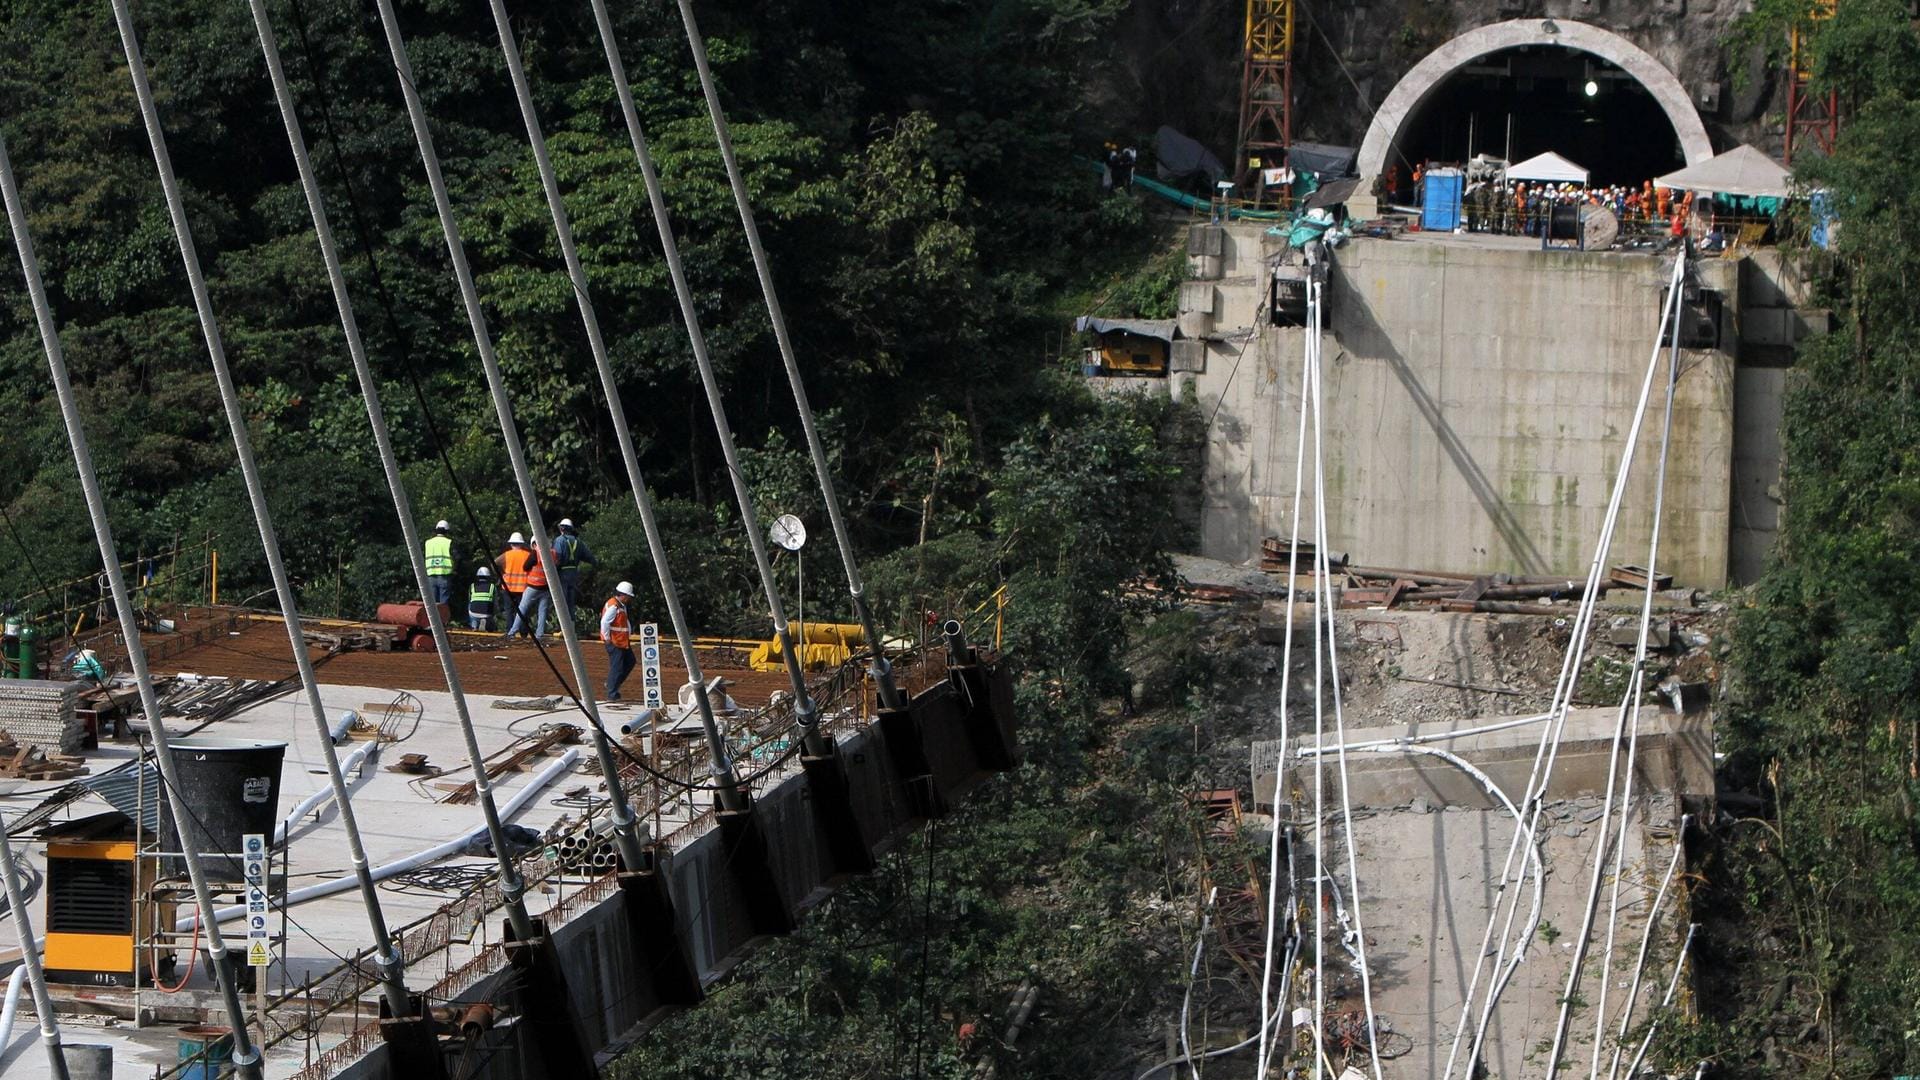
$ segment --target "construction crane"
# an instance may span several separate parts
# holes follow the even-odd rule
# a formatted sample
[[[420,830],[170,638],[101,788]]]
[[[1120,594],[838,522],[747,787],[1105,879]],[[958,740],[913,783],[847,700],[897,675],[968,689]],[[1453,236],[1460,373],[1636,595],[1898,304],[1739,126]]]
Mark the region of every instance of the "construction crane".
[[[1785,163],[1791,166],[1797,148],[1804,139],[1811,138],[1812,148],[1825,155],[1832,155],[1837,140],[1840,114],[1837,91],[1830,89],[1823,94],[1812,92],[1812,38],[1815,24],[1834,18],[1838,0],[1812,0],[1805,20],[1796,22],[1790,31],[1790,49],[1787,79],[1787,102],[1784,147]]]
[[[1291,139],[1291,93],[1295,14],[1293,0],[1248,0],[1243,43],[1243,73],[1235,167],[1236,180],[1242,191],[1258,191],[1259,170],[1281,166]]]

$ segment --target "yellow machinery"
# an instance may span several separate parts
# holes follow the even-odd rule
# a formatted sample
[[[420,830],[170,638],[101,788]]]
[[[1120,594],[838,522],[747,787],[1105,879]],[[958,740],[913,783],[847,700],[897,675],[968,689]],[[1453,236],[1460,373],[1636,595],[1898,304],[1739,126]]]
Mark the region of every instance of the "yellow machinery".
[[[854,648],[865,645],[864,629],[857,624],[804,623],[795,621],[789,623],[789,633],[800,656],[803,668],[807,670],[819,670],[840,665],[852,658]],[[756,671],[777,671],[784,669],[784,660],[780,653],[778,639],[757,643],[748,658],[749,666]]]
[[[150,862],[137,863],[134,825],[123,813],[110,812],[61,824],[40,834],[47,842],[45,966],[50,979],[74,984],[134,986],[138,978],[138,941],[151,927],[137,926],[135,897],[143,876],[151,878]]]
[[[1169,343],[1157,338],[1123,332],[1111,332],[1099,335],[1096,348],[1089,350],[1089,362],[1097,366],[1102,374],[1164,376],[1168,373]]]

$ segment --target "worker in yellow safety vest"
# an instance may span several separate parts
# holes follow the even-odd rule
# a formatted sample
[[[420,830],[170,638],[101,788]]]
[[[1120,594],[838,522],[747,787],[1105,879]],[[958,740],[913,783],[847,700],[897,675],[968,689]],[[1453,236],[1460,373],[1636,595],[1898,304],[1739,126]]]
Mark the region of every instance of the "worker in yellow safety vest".
[[[452,578],[454,571],[454,555],[449,522],[441,519],[435,526],[435,535],[424,542],[426,570],[430,591],[429,599],[436,604],[446,605],[450,603],[452,594]]]
[[[470,629],[478,631],[490,631],[492,617],[499,593],[499,587],[493,580],[488,566],[479,566],[475,572],[475,577],[470,587],[467,614]]]
[[[631,644],[631,625],[628,604],[635,592],[630,582],[621,581],[603,607],[600,622],[600,635],[605,645],[608,657],[608,673],[604,700],[611,702],[621,700],[619,691],[622,684],[634,668],[636,660]]]

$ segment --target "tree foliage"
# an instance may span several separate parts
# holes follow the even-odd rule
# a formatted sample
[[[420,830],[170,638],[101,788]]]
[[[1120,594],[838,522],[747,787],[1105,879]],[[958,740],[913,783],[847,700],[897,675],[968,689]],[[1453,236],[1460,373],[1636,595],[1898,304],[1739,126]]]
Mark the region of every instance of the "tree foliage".
[[[921,536],[915,500],[937,485],[936,511],[956,525],[984,522],[980,471],[1046,411],[1057,389],[1029,342],[1088,260],[1056,251],[1060,238],[1119,243],[1140,223],[1116,221],[1072,163],[1070,147],[1088,136],[1082,89],[1118,3],[1076,0],[928,5],[876,0],[830,7],[779,0],[702,9],[714,66],[813,401],[822,408],[859,541],[876,549]],[[236,596],[263,585],[252,527],[233,496],[231,447],[107,7],[26,0],[0,11],[0,112],[123,546],[149,550],[218,530]],[[264,460],[317,478],[273,493],[294,569],[324,613],[363,614],[407,576],[383,571],[340,589],[341,568],[400,541],[379,491],[369,434],[245,5],[186,0],[137,10],[139,30],[256,447]],[[376,17],[356,0],[278,0],[270,5],[392,425],[422,517],[454,520],[464,550],[490,549],[523,524]],[[485,4],[402,3],[400,16],[544,506],[580,520],[632,501]],[[649,483],[690,530],[689,560],[737,555],[730,492],[601,49],[583,5],[521,5],[514,23]],[[618,34],[735,429],[765,486],[762,509],[819,509],[796,463],[797,421],[673,4],[614,4]],[[71,469],[18,274],[0,275],[0,387],[12,422],[0,500],[28,537],[52,536],[66,518],[50,492]],[[58,542],[39,560],[47,577],[81,577],[97,563],[87,544]],[[740,610],[740,574],[678,566],[691,583],[736,590],[696,603],[709,613]],[[31,574],[12,559],[0,563],[0,597],[28,593]],[[594,532],[629,559],[643,550],[606,534],[635,525],[630,515]],[[639,582],[653,578],[642,559],[606,571]]]
[[[1920,943],[1910,930],[1920,916],[1920,695],[1920,456],[1917,452],[1920,323],[1909,297],[1920,263],[1911,227],[1920,202],[1912,177],[1920,167],[1920,115],[1912,56],[1919,45],[1901,4],[1866,0],[1841,6],[1814,39],[1819,72],[1855,104],[1833,158],[1805,162],[1801,180],[1829,190],[1841,224],[1834,252],[1809,254],[1840,331],[1805,343],[1799,352],[1784,424],[1786,509],[1776,555],[1739,622],[1735,670],[1740,693],[1724,728],[1725,784],[1763,800],[1751,818],[1728,827],[1710,869],[1708,932],[1700,961],[1705,1027],[1678,1030],[1671,1058],[1710,1056],[1727,1075],[1871,1077],[1920,1069]]]

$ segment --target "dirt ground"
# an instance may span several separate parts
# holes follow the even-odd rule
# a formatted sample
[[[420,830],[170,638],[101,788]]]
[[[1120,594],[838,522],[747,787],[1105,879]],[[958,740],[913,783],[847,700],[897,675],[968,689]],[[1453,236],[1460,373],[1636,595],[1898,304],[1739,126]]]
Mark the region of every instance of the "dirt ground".
[[[210,619],[201,611],[180,619],[175,633],[143,634],[154,674],[192,673],[274,681],[295,675],[296,669],[285,626],[277,621],[241,621],[235,630],[224,630],[225,618]],[[465,691],[480,694],[537,697],[560,693],[560,686],[535,645],[523,638],[503,645],[496,635],[457,634],[456,668]],[[324,648],[308,647],[321,684],[385,687],[400,690],[445,690],[444,676],[433,652],[351,650],[327,657]],[[733,683],[728,692],[744,707],[764,706],[774,692],[788,687],[785,673],[750,671],[737,653],[704,649],[700,662],[706,676],[722,675]],[[607,668],[606,649],[596,638],[581,641],[587,669],[597,691],[603,689]],[[670,696],[687,678],[676,649],[663,649],[663,680]],[[555,666],[572,682],[569,661],[557,633],[550,633],[545,650]],[[123,664],[125,653],[116,640],[89,643],[111,667]],[[211,639],[200,645],[186,639],[199,632]],[[629,678],[628,689],[637,690],[637,674]]]

